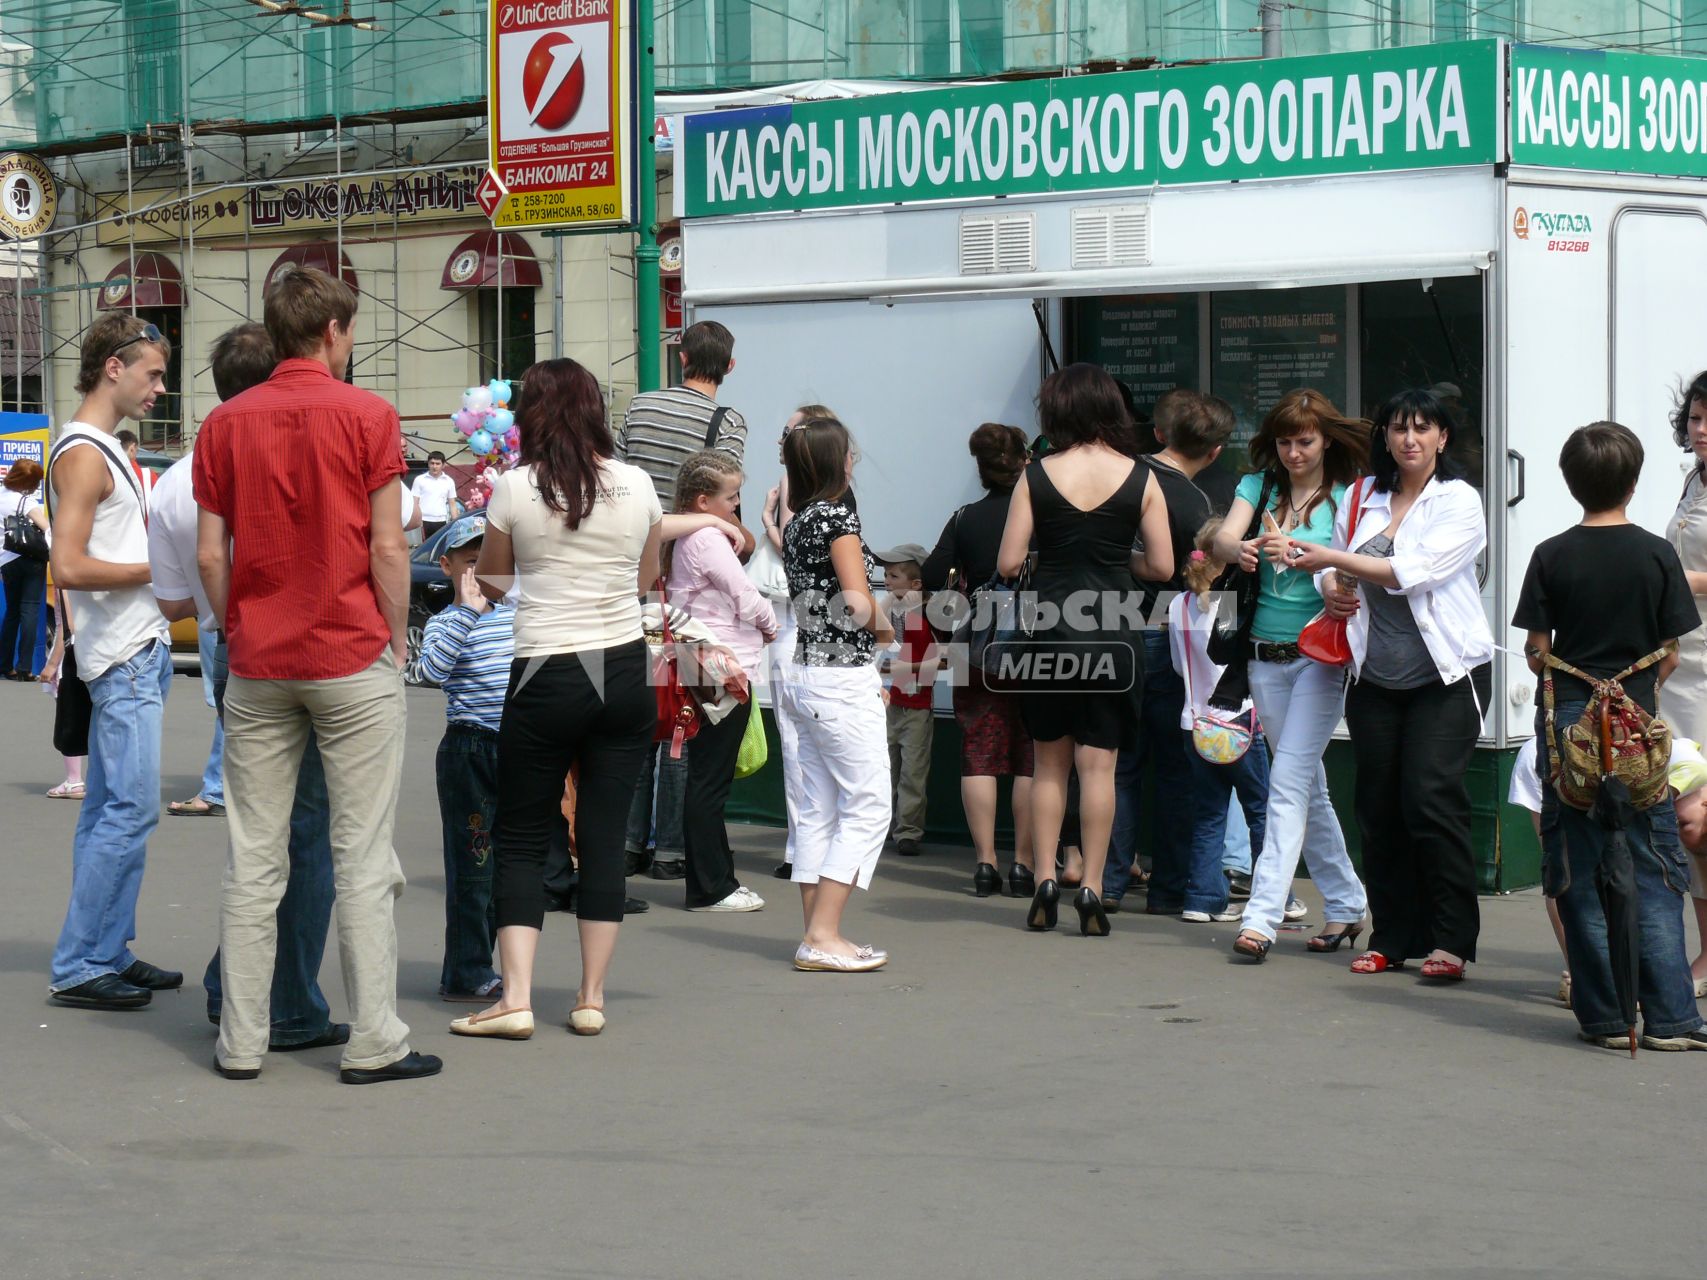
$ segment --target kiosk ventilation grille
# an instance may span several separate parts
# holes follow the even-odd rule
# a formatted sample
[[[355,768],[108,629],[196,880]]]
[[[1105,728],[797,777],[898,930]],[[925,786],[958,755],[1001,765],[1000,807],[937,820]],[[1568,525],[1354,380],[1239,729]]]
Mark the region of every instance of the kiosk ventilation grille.
[[[963,217],[960,224],[959,262],[961,275],[1032,272],[1036,267],[1035,215],[1030,214]]]
[[[1073,209],[1071,216],[1071,262],[1073,269],[1090,269],[1123,266],[1145,266],[1150,264],[1150,211],[1147,205]]]

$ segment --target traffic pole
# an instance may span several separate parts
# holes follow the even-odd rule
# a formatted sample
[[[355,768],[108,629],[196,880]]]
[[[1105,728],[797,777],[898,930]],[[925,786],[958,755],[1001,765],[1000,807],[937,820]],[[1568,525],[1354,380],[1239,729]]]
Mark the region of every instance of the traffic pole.
[[[655,112],[654,0],[634,0],[638,52],[636,125],[639,133],[639,156],[636,264],[637,390],[641,392],[659,389],[661,379],[660,254],[657,238],[657,192],[654,121]]]

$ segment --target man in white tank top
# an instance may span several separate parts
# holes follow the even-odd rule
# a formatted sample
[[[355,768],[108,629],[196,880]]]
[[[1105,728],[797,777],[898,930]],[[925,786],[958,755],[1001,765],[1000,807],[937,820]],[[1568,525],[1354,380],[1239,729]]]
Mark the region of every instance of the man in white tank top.
[[[67,914],[52,960],[49,995],[57,1005],[133,1010],[149,1003],[152,991],[180,987],[183,976],[140,961],[130,950],[148,837],[158,822],[163,708],[171,673],[167,625],[153,601],[148,560],[146,486],[114,435],[124,419],[143,420],[163,391],[170,346],[159,330],[131,315],[113,312],[98,319],[84,339],[77,387],[84,397],[50,454],[47,487],[54,534],[50,563],[55,584],[67,594],[76,625],[78,673],[89,688],[92,710],[86,795],[74,837],[72,889]]]

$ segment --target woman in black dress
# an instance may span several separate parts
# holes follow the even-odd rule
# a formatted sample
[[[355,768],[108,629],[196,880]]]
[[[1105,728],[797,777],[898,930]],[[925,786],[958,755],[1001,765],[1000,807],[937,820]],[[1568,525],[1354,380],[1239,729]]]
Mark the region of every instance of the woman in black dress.
[[[1005,578],[1021,573],[1035,536],[1037,560],[1030,589],[1038,605],[1033,635],[1015,647],[1015,674],[1023,680],[1022,715],[1036,746],[1032,807],[1034,850],[1055,849],[1060,834],[1070,773],[1079,772],[1084,883],[1074,903],[1086,936],[1107,936],[1108,920],[1094,886],[1101,884],[1115,804],[1114,772],[1119,749],[1134,746],[1143,677],[1136,636],[1143,617],[1135,578],[1165,582],[1174,568],[1165,501],[1154,475],[1131,458],[1132,425],[1115,380],[1099,367],[1083,363],[1066,366],[1045,380],[1039,396],[1040,427],[1053,448],[1048,457],[1030,464],[1013,492],[997,566]],[[1053,878],[1039,884],[1026,921],[1038,931],[1055,926],[1059,891]]]

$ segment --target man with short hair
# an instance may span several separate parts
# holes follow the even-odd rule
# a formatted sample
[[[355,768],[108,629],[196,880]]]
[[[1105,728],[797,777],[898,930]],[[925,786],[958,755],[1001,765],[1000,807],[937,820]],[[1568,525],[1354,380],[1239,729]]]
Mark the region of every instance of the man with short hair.
[[[77,388],[84,398],[49,457],[47,486],[54,533],[50,561],[54,583],[65,595],[76,623],[78,673],[88,687],[92,707],[86,791],[74,838],[70,902],[51,965],[50,998],[61,1006],[130,1010],[149,1004],[152,991],[180,987],[183,974],[150,966],[129,951],[149,835],[158,822],[163,707],[171,672],[167,624],[153,603],[148,560],[146,491],[115,435],[123,419],[142,420],[162,392],[171,346],[157,328],[125,313],[108,313],[95,322],[83,341]]]
[[[676,476],[687,457],[703,449],[716,448],[742,461],[747,430],[745,419],[734,409],[717,405],[717,394],[724,378],[734,370],[734,336],[718,321],[701,321],[684,330],[679,353],[683,377],[683,385],[639,394],[630,403],[615,441],[619,457],[641,468],[652,479],[664,511],[674,510]]]
[[[266,382],[212,411],[198,437],[193,480],[199,506],[198,565],[209,602],[228,640],[230,675],[225,704],[227,797],[231,845],[220,905],[223,1005],[215,1068],[229,1079],[255,1079],[268,1046],[278,907],[286,885],[292,797],[310,730],[319,742],[329,790],[341,960],[353,1020],[339,1079],[356,1084],[423,1077],[440,1071],[440,1059],[412,1052],[396,1008],[397,948],[393,905],[405,882],[391,840],[403,757],[408,561],[399,511],[403,468],[398,415],[384,400],[342,382],[354,343],[355,293],[344,283],[309,267],[276,276],[265,297],[265,322],[280,362]]]
[[[326,780],[319,753],[311,733],[298,776],[290,821],[289,878],[278,912],[278,949],[271,991],[269,1049],[283,1051],[344,1044],[349,1038],[349,1024],[333,1022],[318,980],[334,898]],[[194,616],[199,622],[204,692],[210,706],[222,708],[227,680],[227,649],[197,571],[198,510],[193,496],[193,452],[174,464],[157,484],[148,528],[154,592],[161,612],[170,622]],[[250,322],[227,331],[215,343],[209,357],[215,386],[221,401],[228,402],[267,380],[277,361],[265,326]],[[216,720],[213,747],[198,799],[169,806],[169,813],[223,812],[223,713]],[[223,1012],[218,950],[203,975],[209,1019],[217,1025]]]
[[[116,432],[116,438],[126,454],[130,462],[135,464],[138,456],[140,443],[138,435],[127,428]]]
[[[456,484],[454,478],[445,472],[446,458],[442,451],[434,450],[427,455],[428,471],[416,477],[409,491],[418,505],[422,541],[426,542],[462,513],[456,498]]]

